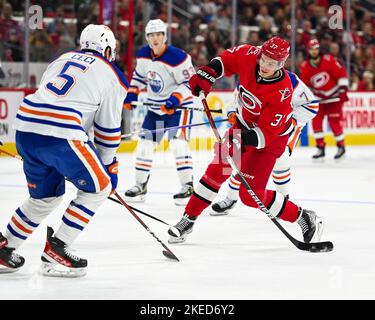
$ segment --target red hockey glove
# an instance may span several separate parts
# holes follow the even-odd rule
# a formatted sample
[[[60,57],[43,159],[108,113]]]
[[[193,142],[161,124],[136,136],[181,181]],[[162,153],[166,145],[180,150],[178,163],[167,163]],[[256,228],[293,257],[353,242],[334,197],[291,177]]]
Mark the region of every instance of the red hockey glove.
[[[349,100],[347,93],[347,90],[341,90],[339,94],[340,102],[345,102]]]
[[[112,187],[112,192],[116,190],[118,183],[118,162],[116,157],[114,157],[112,163],[109,163],[111,164],[105,166],[107,170],[108,175],[110,176]]]
[[[216,80],[218,76],[216,72],[212,69],[211,68],[206,66],[203,66],[198,69],[197,73],[192,76],[189,81],[189,84],[191,88],[193,95],[198,96],[199,96],[200,92],[203,91],[205,96],[207,96],[208,95],[210,91],[212,86]]]

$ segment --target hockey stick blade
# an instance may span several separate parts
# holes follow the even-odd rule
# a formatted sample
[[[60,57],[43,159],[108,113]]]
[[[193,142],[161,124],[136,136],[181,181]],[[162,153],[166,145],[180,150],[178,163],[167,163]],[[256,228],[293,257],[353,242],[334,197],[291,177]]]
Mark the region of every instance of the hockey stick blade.
[[[297,248],[298,248],[302,250],[316,253],[321,252],[328,252],[332,251],[334,247],[332,242],[328,241],[324,241],[326,242],[308,243],[299,242],[296,244]]]
[[[163,254],[166,258],[174,260],[179,261],[179,260],[172,252],[165,250],[162,251]]]

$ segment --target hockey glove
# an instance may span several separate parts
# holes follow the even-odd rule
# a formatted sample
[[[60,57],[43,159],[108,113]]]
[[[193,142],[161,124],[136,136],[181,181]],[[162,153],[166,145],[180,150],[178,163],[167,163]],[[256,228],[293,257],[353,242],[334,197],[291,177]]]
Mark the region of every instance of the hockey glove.
[[[118,162],[116,157],[114,157],[112,163],[109,163],[111,164],[105,166],[107,170],[107,172],[110,177],[111,182],[112,186],[112,192],[116,190],[118,183]]]
[[[347,93],[347,90],[343,89],[342,89],[339,94],[340,102],[345,102],[349,100]]]
[[[174,114],[176,107],[180,106],[182,103],[183,99],[181,94],[176,92],[174,93],[172,93],[172,94],[166,102],[160,109],[163,113],[170,115]]]
[[[130,86],[126,97],[124,101],[123,108],[127,110],[132,110],[134,106],[132,106],[131,102],[135,102],[138,100],[138,96],[140,91],[138,87],[132,86]]]
[[[212,86],[216,80],[218,76],[216,72],[214,70],[207,66],[203,66],[198,69],[196,74],[195,74],[190,78],[189,83],[192,92],[194,96],[199,96],[200,92],[203,91],[205,96],[207,96],[208,95],[210,91]]]

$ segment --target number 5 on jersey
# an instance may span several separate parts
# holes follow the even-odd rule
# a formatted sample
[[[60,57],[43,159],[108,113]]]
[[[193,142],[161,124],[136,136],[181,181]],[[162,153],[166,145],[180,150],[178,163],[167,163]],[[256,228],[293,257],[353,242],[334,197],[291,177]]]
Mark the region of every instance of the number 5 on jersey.
[[[63,79],[63,84],[59,86],[56,85],[56,82],[51,82],[47,83],[46,88],[54,93],[59,96],[63,96],[66,95],[75,83],[75,79],[74,76],[68,74],[68,71],[69,67],[75,67],[79,69],[84,72],[87,68],[87,66],[80,64],[75,62],[69,61],[64,66],[60,73],[56,77]]]

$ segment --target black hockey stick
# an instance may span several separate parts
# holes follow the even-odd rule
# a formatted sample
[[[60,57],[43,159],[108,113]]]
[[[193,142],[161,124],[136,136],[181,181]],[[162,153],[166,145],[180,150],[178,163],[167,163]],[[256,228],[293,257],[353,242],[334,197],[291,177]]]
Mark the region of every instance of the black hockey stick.
[[[162,220],[155,217],[147,213],[136,208],[129,205],[130,208],[136,212],[137,212],[144,215],[148,217],[164,224],[168,226],[172,226],[171,225],[167,223]],[[110,196],[110,197],[107,198],[112,201],[122,205],[122,202],[118,201],[120,200],[115,199]]]
[[[114,194],[117,198],[126,208],[151,235],[162,245],[165,250],[162,251],[163,255],[168,258],[171,259],[178,261],[180,261],[179,260],[169,248],[152,232],[149,228],[138,216],[130,207],[121,197],[115,190],[114,193]]]
[[[306,251],[315,252],[328,252],[333,250],[333,243],[329,241],[324,242],[308,243],[302,242],[292,237],[280,224],[277,220],[270,212],[268,209],[258,197],[252,189],[232,159],[229,154],[226,157],[228,162],[239,178],[241,182],[245,187],[252,198],[257,204],[260,210],[262,210],[281,231],[298,249]],[[202,93],[201,98],[202,102],[212,129],[218,143],[221,143],[222,141],[220,134],[214,122],[208,106],[206,100]]]
[[[149,107],[147,106],[154,107],[161,107],[163,104],[136,101],[137,102],[132,102],[131,105],[136,106],[144,106]],[[205,112],[204,108],[194,107],[182,106],[178,106],[174,108],[180,110],[189,110],[196,111]],[[215,109],[217,110],[210,109],[210,112],[213,113],[221,113],[224,111],[221,109]]]

